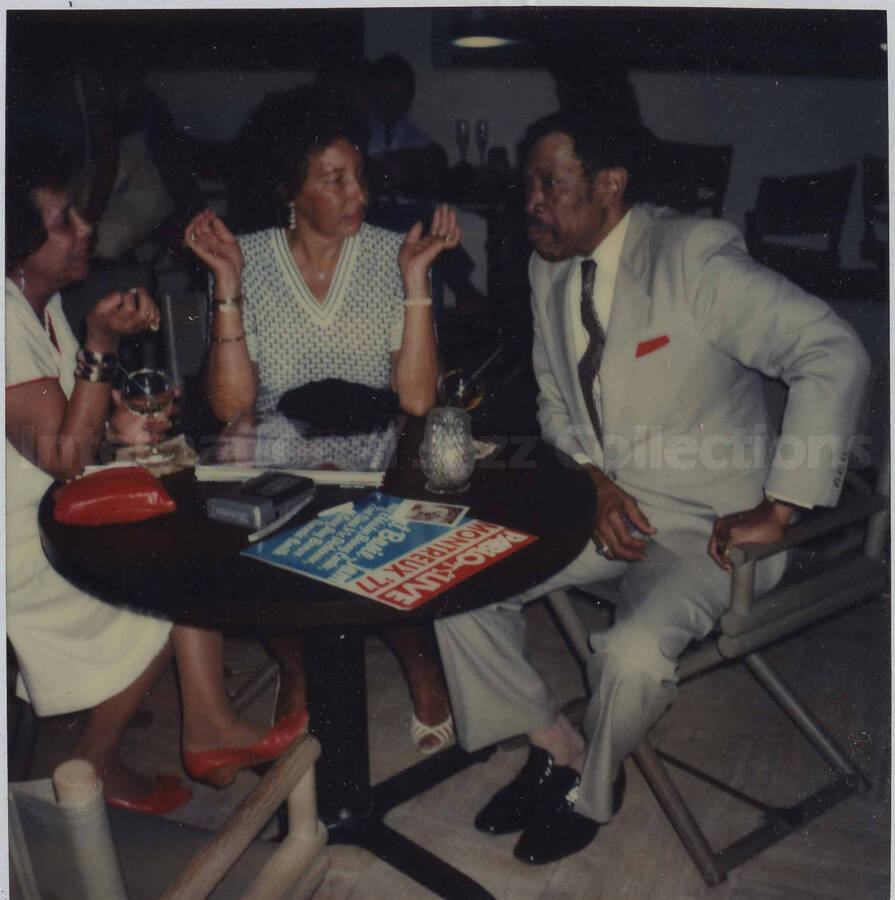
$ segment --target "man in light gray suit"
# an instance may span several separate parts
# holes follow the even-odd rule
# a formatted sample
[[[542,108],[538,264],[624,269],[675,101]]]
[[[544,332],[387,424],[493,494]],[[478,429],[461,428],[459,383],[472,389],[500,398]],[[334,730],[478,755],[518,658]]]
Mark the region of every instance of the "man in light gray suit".
[[[475,820],[479,830],[494,834],[522,831],[514,855],[532,864],[553,861],[586,846],[619,807],[624,789],[623,762],[675,696],[676,661],[690,640],[706,635],[729,601],[730,567],[725,554],[734,543],[777,541],[795,509],[836,504],[870,362],[855,334],[824,303],[749,258],[737,229],[722,221],[683,217],[670,210],[626,203],[627,168],[624,148],[606,121],[580,121],[560,112],[534,124],[528,131],[525,176],[534,330],[533,363],[539,386],[539,420],[543,437],[585,467],[599,498],[590,544],[566,569],[518,597],[438,622],[437,629],[460,741],[469,751],[523,732],[531,738],[530,758],[515,779],[495,795]],[[523,604],[556,588],[620,577],[615,623],[609,631],[591,635],[588,676],[592,691],[581,735],[560,713],[556,699],[529,662],[523,646]],[[761,373],[787,382],[789,393],[778,441],[765,405]],[[759,590],[772,587],[786,563],[778,556],[763,563],[756,573]]]

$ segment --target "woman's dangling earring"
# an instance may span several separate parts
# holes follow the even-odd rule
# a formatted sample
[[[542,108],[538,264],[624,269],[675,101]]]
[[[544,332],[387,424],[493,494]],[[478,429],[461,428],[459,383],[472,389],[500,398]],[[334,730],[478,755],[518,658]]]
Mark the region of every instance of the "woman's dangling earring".
[[[290,231],[294,231],[296,228],[296,216],[294,204],[290,202],[291,203],[287,203],[288,211],[288,227]]]
[[[17,273],[19,280],[19,286],[22,294],[25,295],[25,274],[23,268],[20,268]]]

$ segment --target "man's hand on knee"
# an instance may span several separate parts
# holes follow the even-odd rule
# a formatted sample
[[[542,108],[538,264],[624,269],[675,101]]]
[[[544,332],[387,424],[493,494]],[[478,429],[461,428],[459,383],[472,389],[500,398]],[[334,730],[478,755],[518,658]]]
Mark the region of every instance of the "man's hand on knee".
[[[598,551],[607,558],[634,562],[644,559],[648,542],[631,533],[632,526],[643,534],[651,535],[656,533],[632,496],[618,486],[595,467],[588,467],[587,470],[595,486],[598,495],[596,520],[593,528],[592,539]]]

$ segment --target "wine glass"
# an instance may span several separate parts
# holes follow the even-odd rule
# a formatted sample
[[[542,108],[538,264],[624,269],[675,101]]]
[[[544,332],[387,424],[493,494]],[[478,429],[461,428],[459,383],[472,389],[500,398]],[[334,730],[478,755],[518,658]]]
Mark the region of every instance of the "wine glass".
[[[475,131],[475,140],[479,153],[479,159],[480,167],[484,167],[485,157],[485,151],[488,145],[489,135],[489,124],[487,120],[481,119],[476,122]]]
[[[457,119],[455,125],[455,134],[456,140],[460,153],[460,164],[466,164],[466,156],[469,144],[470,132],[470,127],[468,119]]]
[[[174,386],[169,376],[162,370],[151,368],[144,368],[128,373],[121,388],[122,401],[129,411],[146,420],[164,418],[170,410],[174,400]],[[173,458],[173,451],[161,451],[154,431],[150,427],[149,455],[140,457],[139,462],[150,464],[164,462]]]
[[[481,378],[482,374],[501,353],[503,348],[499,347],[482,363],[470,374],[463,368],[452,369],[439,376],[437,387],[437,394],[442,405],[456,407],[469,411],[474,409],[483,401],[485,394],[485,385]]]
[[[473,410],[482,402],[485,392],[484,386],[478,378],[470,379],[467,373],[462,369],[453,369],[442,374],[438,379],[437,392],[442,406],[455,407],[469,411]]]

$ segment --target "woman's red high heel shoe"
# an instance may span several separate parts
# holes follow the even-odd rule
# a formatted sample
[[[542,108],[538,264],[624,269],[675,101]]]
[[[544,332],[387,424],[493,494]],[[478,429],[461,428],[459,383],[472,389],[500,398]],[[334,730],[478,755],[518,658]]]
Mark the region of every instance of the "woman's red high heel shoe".
[[[276,759],[305,731],[309,717],[307,711],[286,713],[252,746],[240,748],[223,748],[197,752],[182,751],[184,768],[191,778],[203,781],[218,787],[230,785],[239,770]]]
[[[106,796],[106,804],[149,815],[163,815],[185,804],[192,798],[193,792],[188,786],[184,785],[178,777],[168,774],[159,774],[153,780],[156,788],[151,794],[141,797]]]

